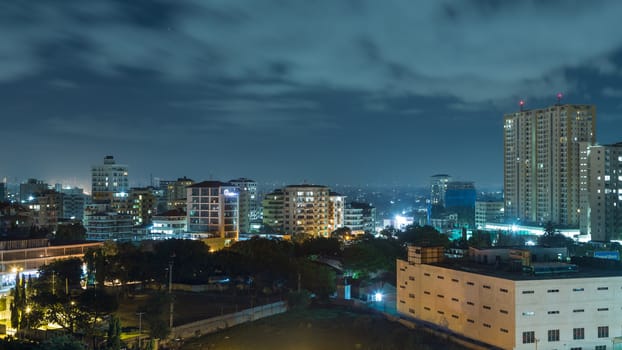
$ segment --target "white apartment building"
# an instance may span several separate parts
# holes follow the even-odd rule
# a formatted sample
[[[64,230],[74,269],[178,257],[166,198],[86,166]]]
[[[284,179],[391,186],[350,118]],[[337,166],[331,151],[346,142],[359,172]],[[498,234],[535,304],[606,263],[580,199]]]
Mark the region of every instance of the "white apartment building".
[[[580,105],[558,104],[545,108],[515,112],[504,115],[504,184],[505,214],[507,219],[539,224],[551,221],[555,224],[578,227],[580,218],[580,178],[581,144],[595,144],[596,135],[596,110],[594,105]]]
[[[150,231],[151,234],[166,235],[178,235],[186,233],[188,229],[187,226],[187,216],[185,211],[178,209],[174,209],[163,213],[158,214],[153,217],[153,222],[152,227]]]
[[[250,230],[250,223],[259,219],[257,192],[257,183],[253,180],[245,178],[238,178],[228,182],[237,187],[239,192],[239,228],[240,232],[248,233]]]
[[[501,269],[495,264],[491,265],[463,262],[457,263],[443,260],[443,248],[409,247],[408,261],[397,260],[397,310],[404,317],[429,322],[447,330],[502,349],[533,350],[585,350],[589,349],[600,350],[613,349],[612,345],[622,336],[622,314],[619,309],[622,296],[622,273],[618,271],[592,269],[581,266],[573,272],[572,265],[552,262],[534,264],[535,275],[523,272],[519,263],[519,271],[513,272]],[[559,273],[550,273],[555,269]],[[559,271],[567,268],[567,272]]]
[[[188,232],[195,233],[205,234],[212,238],[222,238],[228,240],[237,240],[239,232],[239,192],[237,187],[229,183],[225,183],[218,181],[205,181],[187,186],[187,206]]]
[[[329,193],[328,212],[329,214],[328,231],[330,233],[340,228],[344,227],[345,200],[346,196],[331,191]]]
[[[92,195],[94,201],[103,200],[109,200],[113,194],[123,193],[127,193],[129,190],[128,169],[127,165],[117,164],[115,161],[113,156],[106,156],[104,159],[104,163],[100,165],[96,165],[92,167]]]

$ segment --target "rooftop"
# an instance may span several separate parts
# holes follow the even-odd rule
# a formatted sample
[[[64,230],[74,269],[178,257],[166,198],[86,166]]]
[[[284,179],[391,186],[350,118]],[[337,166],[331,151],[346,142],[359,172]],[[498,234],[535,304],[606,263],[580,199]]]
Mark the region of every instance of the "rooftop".
[[[189,188],[210,188],[228,186],[232,186],[232,184],[219,181],[213,181],[209,180],[211,181],[205,181],[197,183],[187,186]]]
[[[329,188],[326,186],[322,185],[304,184],[301,184],[297,185],[289,185],[285,187],[287,188]]]
[[[617,268],[613,268],[603,259],[599,259],[591,264],[583,259],[580,261],[573,259],[572,264],[557,262],[551,262],[533,263],[533,267],[541,269],[565,269],[565,272],[558,271],[554,273],[534,274],[530,272],[525,272],[521,269],[513,270],[511,265],[507,263],[502,263],[498,265],[479,263],[465,259],[447,259],[440,263],[434,263],[429,265],[437,266],[456,270],[516,281],[533,280],[566,279],[608,277],[622,276],[622,269]],[[572,270],[572,266],[576,266],[576,270]],[[598,266],[600,262],[603,266]]]

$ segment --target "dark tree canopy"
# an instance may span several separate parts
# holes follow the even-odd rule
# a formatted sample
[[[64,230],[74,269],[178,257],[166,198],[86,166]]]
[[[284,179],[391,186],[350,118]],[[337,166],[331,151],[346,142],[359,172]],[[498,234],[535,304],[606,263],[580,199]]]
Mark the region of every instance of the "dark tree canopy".
[[[442,234],[431,226],[427,226],[410,225],[402,232],[397,234],[398,240],[403,243],[418,245],[440,245],[445,247],[449,246],[450,242],[449,238],[446,234]]]

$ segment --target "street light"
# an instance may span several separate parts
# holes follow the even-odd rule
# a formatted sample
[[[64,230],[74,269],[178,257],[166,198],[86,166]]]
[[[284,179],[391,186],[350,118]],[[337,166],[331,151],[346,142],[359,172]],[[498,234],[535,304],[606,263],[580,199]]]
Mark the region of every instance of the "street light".
[[[27,328],[29,331],[30,327],[30,314],[32,310],[30,306],[27,306],[25,310],[26,314],[27,324]]]
[[[170,300],[169,321],[169,327],[172,332],[173,324],[173,313],[174,307],[172,291],[172,283],[173,263],[173,259],[175,256],[174,253],[169,261],[169,272],[168,291]]]
[[[144,312],[138,312],[137,314],[139,317],[139,327],[138,344],[138,348],[139,350],[142,349],[141,344],[142,326],[142,315],[146,313]]]

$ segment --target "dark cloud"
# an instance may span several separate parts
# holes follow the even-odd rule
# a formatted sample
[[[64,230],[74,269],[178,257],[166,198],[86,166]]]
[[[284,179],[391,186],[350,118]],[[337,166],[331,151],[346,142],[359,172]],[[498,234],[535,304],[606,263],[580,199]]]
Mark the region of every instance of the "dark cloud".
[[[423,180],[428,174],[411,166],[402,172],[393,157],[428,166],[431,172],[462,172],[470,156],[495,151],[499,164],[481,164],[485,174],[465,174],[492,183],[500,183],[500,117],[524,97],[532,107],[553,102],[556,91],[564,91],[569,102],[597,103],[609,123],[613,123],[622,89],[622,43],[619,1],[427,1],[284,1],[280,0],[198,1],[70,1],[5,2],[0,4],[0,96],[6,128],[0,128],[4,140],[18,141],[27,135],[51,142],[55,136],[82,146],[81,160],[116,151],[140,159],[139,145],[146,145],[163,155],[177,157],[180,168],[196,157],[184,155],[183,145],[194,151],[210,143],[225,145],[229,155],[261,150],[262,157],[253,157],[231,167],[232,176],[270,176],[283,170],[283,178],[304,170],[326,179],[357,182],[345,176],[361,165],[360,154],[378,161],[371,167],[356,172],[367,181],[385,182],[383,166],[399,181]],[[302,151],[331,165],[334,174],[319,174],[319,164],[310,162],[278,170],[272,165],[265,168],[259,158],[271,164]],[[429,155],[419,151],[433,144],[440,154]],[[608,141],[616,137],[608,127],[603,134]],[[159,162],[143,160],[146,166],[157,167]]]

